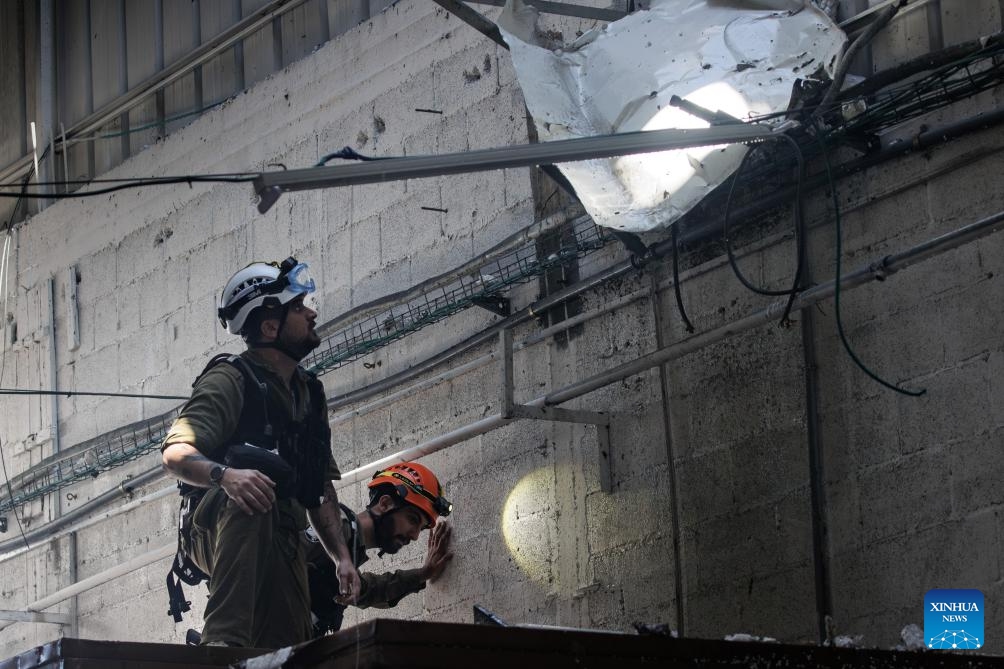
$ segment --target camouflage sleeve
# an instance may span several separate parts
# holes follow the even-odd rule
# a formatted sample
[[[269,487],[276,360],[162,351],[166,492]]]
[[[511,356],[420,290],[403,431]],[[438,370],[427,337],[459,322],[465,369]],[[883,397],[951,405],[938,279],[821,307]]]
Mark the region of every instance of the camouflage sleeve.
[[[409,569],[380,574],[361,572],[362,588],[359,600],[356,604],[359,608],[388,608],[396,606],[406,595],[418,592],[425,588],[425,581],[421,579],[420,569]]]

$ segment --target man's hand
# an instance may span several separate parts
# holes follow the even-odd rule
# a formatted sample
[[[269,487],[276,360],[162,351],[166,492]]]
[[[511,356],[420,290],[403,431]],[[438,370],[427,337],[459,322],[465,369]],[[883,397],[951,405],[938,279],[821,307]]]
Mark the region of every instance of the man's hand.
[[[429,533],[428,552],[422,570],[423,579],[427,582],[433,582],[439,578],[454,555],[450,548],[452,528],[448,522],[444,520],[436,524]]]
[[[240,509],[249,515],[269,512],[276,499],[274,490],[275,484],[269,477],[257,470],[227,468],[224,472],[220,485],[229,498],[234,501]]]
[[[336,569],[339,585],[339,590],[340,594],[336,599],[337,602],[344,605],[353,604],[358,600],[361,589],[361,582],[359,574],[356,568],[350,560],[344,559],[338,562]]]

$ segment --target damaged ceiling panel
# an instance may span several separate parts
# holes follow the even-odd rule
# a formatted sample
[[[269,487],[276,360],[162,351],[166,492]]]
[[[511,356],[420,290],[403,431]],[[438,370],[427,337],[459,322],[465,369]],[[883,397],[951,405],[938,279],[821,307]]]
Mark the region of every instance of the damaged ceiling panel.
[[[739,118],[782,111],[787,107],[795,80],[823,71],[830,75],[845,45],[846,35],[816,5],[798,0],[654,0],[649,10],[641,11],[589,32],[572,43],[554,50],[538,45],[535,35],[537,11],[518,0],[509,0],[498,25],[509,46],[526,102],[544,141],[635,131],[674,128],[706,128],[710,124],[669,103],[674,95],[705,108]],[[746,150],[744,144],[631,155],[559,165],[594,220],[603,226],[640,233],[670,225],[734,172]]]

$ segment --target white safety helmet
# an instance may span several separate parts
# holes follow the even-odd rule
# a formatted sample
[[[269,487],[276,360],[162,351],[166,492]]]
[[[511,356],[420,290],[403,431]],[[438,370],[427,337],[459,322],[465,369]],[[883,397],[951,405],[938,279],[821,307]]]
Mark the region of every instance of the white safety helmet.
[[[315,283],[308,273],[308,265],[290,257],[280,263],[255,262],[235,273],[227,283],[219,301],[218,314],[221,324],[232,334],[240,334],[248,315],[255,309],[261,307],[278,307],[286,304],[299,296],[315,291]]]

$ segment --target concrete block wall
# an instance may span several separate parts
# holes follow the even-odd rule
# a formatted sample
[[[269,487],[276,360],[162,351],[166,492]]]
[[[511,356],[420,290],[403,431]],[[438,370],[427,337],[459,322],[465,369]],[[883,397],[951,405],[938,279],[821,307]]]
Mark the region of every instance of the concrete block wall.
[[[475,602],[512,621],[628,630],[634,621],[665,622],[695,637],[748,632],[801,641],[816,638],[802,341],[797,326],[753,330],[571,401],[568,407],[612,412],[612,491],[601,490],[594,427],[519,421],[422,459],[441,475],[455,508],[456,558],[443,579],[390,611],[349,611],[349,624],[375,615],[468,622]],[[528,170],[510,171],[284,195],[266,216],[257,215],[249,186],[199,184],[132,191],[59,203],[19,228],[15,266],[18,343],[4,353],[4,384],[38,388],[48,384],[45,279],[57,278],[57,384],[65,388],[181,394],[211,354],[241,347],[214,323],[217,290],[234,269],[253,259],[299,253],[318,270],[322,320],[455,266],[531,221],[534,211]],[[979,587],[990,602],[1000,601],[999,437],[1001,429],[998,259],[1004,239],[992,237],[845,296],[844,323],[863,358],[899,383],[928,386],[925,399],[903,398],[882,390],[853,368],[836,341],[830,301],[816,313],[820,409],[834,619],[839,631],[863,634],[871,645],[892,646],[903,624],[920,621],[923,593],[931,587]],[[273,163],[304,167],[344,145],[375,155],[434,153],[526,142],[526,116],[506,53],[430,4],[414,0],[398,4],[118,167],[109,177],[256,170]],[[846,267],[897,250],[1002,208],[991,176],[999,173],[1001,130],[993,130],[874,169],[840,184]],[[587,311],[629,295],[638,297],[591,320],[567,344],[549,340],[516,354],[516,397],[527,400],[686,337],[668,281],[672,269],[661,264],[583,296]],[[343,472],[498,412],[498,370],[489,365],[335,426],[332,447]],[[187,627],[201,627],[202,589],[188,589],[195,610],[178,626],[164,615],[166,559],[78,597],[79,635],[92,638],[181,642]],[[175,500],[166,499],[79,533],[76,566],[80,579],[172,541]],[[322,377],[330,394],[346,392],[401,370],[489,325],[497,317],[472,309]],[[739,286],[719,256],[685,256],[687,311],[699,330],[722,325],[766,304]],[[17,609],[69,583],[68,540],[62,539],[0,563],[0,608]],[[60,435],[66,446],[167,409],[173,402],[60,397]],[[48,401],[20,397],[3,401],[0,428],[10,475],[23,471],[52,452],[38,432],[51,424]],[[790,224],[782,214],[763,234],[764,249],[742,260],[756,282],[784,288],[792,266],[791,242],[770,242]],[[833,275],[834,232],[824,193],[810,197],[813,263],[818,280]],[[159,461],[154,455],[71,489],[70,509]],[[19,624],[0,630],[0,649],[5,657],[58,635],[55,626]],[[66,266],[78,267],[81,345],[66,351]],[[373,571],[420,565],[422,545],[365,565]],[[582,261],[583,277],[626,256],[614,246]],[[983,23],[965,24],[944,1],[957,41],[977,36]],[[342,501],[361,509],[366,488],[357,483],[341,488]],[[533,302],[540,289],[529,283],[510,294],[517,307]],[[24,510],[33,523],[51,517],[52,499]],[[569,36],[587,26],[553,18],[547,27]],[[1004,629],[988,616],[988,651]],[[964,107],[971,112],[998,103],[991,94]],[[538,330],[531,322],[515,330],[517,340]],[[456,364],[491,350],[488,344]]]

